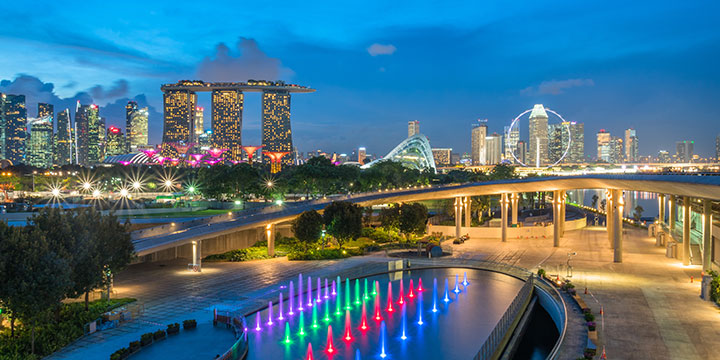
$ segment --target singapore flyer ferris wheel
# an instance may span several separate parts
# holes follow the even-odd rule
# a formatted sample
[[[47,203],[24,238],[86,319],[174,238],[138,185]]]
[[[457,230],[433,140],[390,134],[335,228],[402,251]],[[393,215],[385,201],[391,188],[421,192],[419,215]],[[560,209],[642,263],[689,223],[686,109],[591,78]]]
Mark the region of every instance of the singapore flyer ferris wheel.
[[[515,162],[524,167],[554,167],[563,161],[567,156],[571,148],[572,141],[573,141],[568,121],[565,120],[560,114],[553,110],[544,107],[540,103],[533,108],[522,112],[513,119],[505,134],[505,139],[509,139],[511,134],[515,131],[519,132],[519,122],[524,115],[531,113],[530,118],[532,118],[534,113],[539,110],[547,118],[546,113],[551,113],[560,119],[563,130],[566,134],[567,138],[567,142],[562,150],[562,155],[552,163],[546,158],[542,158],[542,153],[541,148],[543,140],[538,137],[534,141],[530,141],[530,144],[536,143],[536,148],[528,152],[534,154],[534,163],[528,163],[527,158],[523,162],[518,157],[516,144],[512,144],[510,152]],[[544,132],[544,140],[545,154],[547,157],[548,137],[548,132]],[[537,134],[529,134],[532,137]]]

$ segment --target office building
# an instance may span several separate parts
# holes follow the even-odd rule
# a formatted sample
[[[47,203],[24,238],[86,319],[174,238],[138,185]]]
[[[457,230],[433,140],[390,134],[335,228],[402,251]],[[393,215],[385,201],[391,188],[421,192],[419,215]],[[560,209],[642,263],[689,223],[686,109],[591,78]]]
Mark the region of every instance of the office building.
[[[610,158],[609,163],[622,163],[624,158],[623,143],[623,139],[618,137],[611,137],[610,148]]]
[[[357,159],[358,163],[363,164],[365,164],[365,160],[367,155],[366,152],[366,148],[364,147],[359,147],[358,150],[358,157]]]
[[[665,150],[661,150],[658,152],[658,156],[657,161],[660,163],[669,163],[671,162],[671,158],[669,152]]]
[[[195,110],[194,125],[194,129],[196,137],[196,139],[202,134],[204,133],[204,107],[196,106]]]
[[[584,162],[584,124],[582,123],[564,121],[557,124],[549,124],[548,130],[549,163],[553,164],[557,162],[565,155],[561,163],[564,164],[575,164]]]
[[[452,161],[452,148],[433,148],[431,149],[436,166],[446,166],[451,165]]]
[[[720,135],[719,133],[716,137],[716,150],[715,156],[716,154],[715,160],[719,162],[720,162]]]
[[[513,153],[517,157],[517,153],[514,153],[517,147],[517,142],[519,141],[520,133],[518,126],[513,127],[512,132],[509,126],[504,126],[504,137],[505,135],[504,144],[504,158],[512,163],[516,163],[514,156],[513,158]]]
[[[638,139],[637,134],[635,129],[630,128],[625,130],[625,137],[624,141],[625,149],[625,161],[630,163],[634,163],[639,161],[638,145]]]
[[[683,163],[688,163],[692,161],[694,153],[694,141],[689,141],[680,141],[676,142],[676,162]]]
[[[108,126],[106,134],[106,155],[109,156],[121,155],[126,153],[127,148],[125,144],[126,140],[120,128],[113,126]]]
[[[70,164],[72,163],[72,153],[73,147],[71,125],[69,109],[65,109],[57,113],[57,120],[56,131],[53,138],[54,149],[53,150],[53,163],[59,166]]]
[[[200,147],[202,151],[206,151],[210,149],[212,146],[212,130],[208,129],[198,136],[198,144]]]
[[[420,134],[420,128],[419,121],[415,120],[408,122],[408,137],[411,137],[417,134]]]
[[[526,142],[522,140],[519,140],[516,146],[515,155],[519,161],[525,164],[527,164],[526,159],[527,161],[526,157],[527,151]]]
[[[217,89],[212,91],[212,130],[213,134],[212,141],[213,147],[227,150],[224,154],[224,159],[232,161],[238,161],[242,160],[242,148],[241,140],[242,118],[244,96],[241,91],[234,89]],[[288,123],[289,121],[289,94],[288,96]]]
[[[542,104],[536,104],[532,110],[529,119],[529,139],[527,155],[529,165],[539,167],[548,164],[549,159],[548,152],[548,116]]]
[[[478,123],[473,124],[471,132],[471,152],[470,156],[472,165],[485,165],[487,158],[486,154],[487,148],[486,150],[487,125],[484,125],[486,121],[478,120]]]
[[[105,130],[100,118],[98,106],[94,104],[90,105],[81,105],[78,101],[75,114],[76,140],[76,150],[77,164],[85,166],[90,166],[98,163],[102,161],[101,157],[103,152],[102,148],[100,132],[104,134]]]
[[[27,126],[27,111],[24,95],[5,95],[4,105],[5,129],[5,158],[9,160],[15,165],[25,163],[25,153]]]
[[[197,98],[197,94],[186,89],[178,89],[176,90],[165,90],[163,95],[164,117],[162,145],[162,156],[174,158],[178,156],[177,150],[173,147],[173,143],[191,143],[191,138],[190,134],[194,132],[194,110],[196,106]]]
[[[290,94],[286,91],[264,91],[262,95],[262,135],[263,152],[291,152],[293,147],[292,140],[292,135],[290,119]],[[293,160],[291,156],[286,156],[282,158],[282,163],[288,164],[292,164]]]
[[[485,163],[488,165],[492,165],[499,164],[502,159],[502,136],[496,133],[486,136],[486,159]]]
[[[0,159],[5,159],[5,126],[6,128],[5,112],[6,94],[0,92]]]
[[[133,153],[138,152],[138,149],[148,145],[148,132],[149,112],[147,107],[139,108],[135,101],[130,101],[126,106],[126,129],[125,150],[126,153]]]
[[[612,154],[611,147],[611,134],[604,129],[601,129],[597,134],[597,160],[602,162],[606,162],[610,163]]]
[[[571,139],[569,152],[566,158],[566,163],[570,163],[577,164],[585,162],[584,143],[584,124],[575,122],[569,122],[570,135]]]
[[[567,149],[569,138],[569,123],[563,122],[564,123],[550,124],[548,126],[548,148],[549,164],[554,164],[560,161],[560,160]],[[563,159],[565,163],[568,159]]]
[[[52,148],[53,131],[52,114],[45,111],[39,111],[39,114],[43,114],[43,117],[29,119],[27,124],[29,137],[27,142],[26,153],[26,163],[29,165],[47,169],[52,167],[53,163],[53,153]]]

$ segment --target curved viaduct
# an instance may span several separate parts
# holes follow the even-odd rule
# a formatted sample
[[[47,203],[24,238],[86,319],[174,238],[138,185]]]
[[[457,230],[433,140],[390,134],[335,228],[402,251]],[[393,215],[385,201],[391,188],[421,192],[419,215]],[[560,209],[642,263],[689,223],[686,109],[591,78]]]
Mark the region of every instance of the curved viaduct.
[[[322,210],[329,202],[339,200],[350,201],[363,206],[400,202],[455,198],[456,235],[460,236],[463,208],[465,211],[465,223],[469,224],[470,197],[481,195],[501,195],[502,237],[505,242],[509,211],[513,224],[517,222],[518,193],[529,192],[553,192],[553,217],[554,235],[554,245],[559,247],[559,240],[564,230],[565,191],[577,189],[608,189],[607,218],[608,237],[615,250],[615,262],[622,262],[622,226],[615,226],[622,223],[622,190],[631,190],[658,193],[665,204],[664,197],[669,196],[671,205],[681,202],[687,208],[695,198],[701,202],[705,218],[710,218],[712,211],[712,201],[720,201],[720,176],[666,175],[585,175],[579,176],[528,178],[427,187],[419,187],[354,194],[349,196],[337,196],[326,199],[286,205],[250,213],[246,212],[219,216],[199,220],[190,224],[180,224],[160,229],[155,228],[134,232],[133,237],[137,254],[151,260],[153,254],[174,252],[177,257],[179,247],[192,248],[193,264],[199,264],[202,241],[252,229],[260,229],[268,239],[268,252],[274,252],[274,225],[292,220],[306,210]],[[704,221],[704,242],[703,263],[709,266],[711,221]],[[689,264],[690,241],[683,241],[683,263]],[[689,211],[683,211],[685,217],[683,239],[689,239]],[[660,218],[664,219],[664,205],[660,209]],[[674,206],[670,206],[670,217],[674,218]],[[672,234],[673,221],[669,225]]]

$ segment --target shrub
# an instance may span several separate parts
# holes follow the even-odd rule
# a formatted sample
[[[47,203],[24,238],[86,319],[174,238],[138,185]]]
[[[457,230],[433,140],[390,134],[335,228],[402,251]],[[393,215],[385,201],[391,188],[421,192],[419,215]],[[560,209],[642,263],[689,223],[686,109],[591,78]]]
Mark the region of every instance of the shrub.
[[[129,350],[132,352],[134,352],[140,349],[141,345],[140,341],[133,341],[129,343]]]
[[[540,268],[539,270],[538,268],[537,275],[540,277],[544,277],[546,275],[546,271],[544,269]]]
[[[593,331],[597,330],[596,329],[596,322],[592,321],[588,322],[585,324],[588,326],[588,330]]]
[[[153,333],[146,333],[141,335],[141,344],[142,346],[146,346],[152,343],[153,339]]]
[[[130,350],[127,348],[122,348],[111,354],[110,359],[113,360],[119,360],[127,358],[129,355]]]
[[[587,314],[592,312],[591,309],[586,307],[587,308],[583,308],[582,310],[583,314]]]
[[[168,324],[167,327],[167,331],[166,329],[167,334],[175,334],[179,332],[180,326],[178,323],[173,323],[175,324]]]
[[[585,358],[590,359],[592,359],[596,354],[597,349],[587,348],[584,350],[584,354]]]
[[[196,328],[197,325],[196,320],[192,319],[188,319],[190,320],[184,320],[183,323],[183,328],[186,329],[191,329]]]
[[[363,255],[363,250],[359,249],[322,249],[320,250],[308,250],[307,252],[299,251],[295,251],[288,254],[288,260],[321,260],[340,259],[349,257],[354,256]]]
[[[153,339],[156,340],[164,339],[166,336],[166,334],[164,330],[160,329],[153,333]]]
[[[595,320],[595,316],[591,313],[585,313],[584,316],[585,320],[589,322]]]

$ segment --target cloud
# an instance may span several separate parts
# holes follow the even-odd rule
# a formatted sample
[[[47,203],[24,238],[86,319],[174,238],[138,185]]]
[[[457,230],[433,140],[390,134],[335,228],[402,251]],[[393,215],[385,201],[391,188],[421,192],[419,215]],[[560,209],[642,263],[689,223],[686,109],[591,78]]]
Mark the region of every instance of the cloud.
[[[238,41],[235,49],[238,53],[235,57],[230,48],[223,43],[217,44],[214,58],[206,57],[198,66],[196,72],[196,77],[203,81],[216,82],[245,81],[249,79],[264,80],[278,80],[291,77],[294,73],[291,69],[284,67],[279,59],[270,57],[261,50],[255,40],[241,37]]]
[[[591,79],[569,79],[565,80],[556,80],[544,81],[537,86],[538,87],[531,86],[521,90],[521,94],[526,95],[557,95],[563,93],[567,89],[577,87],[594,86],[594,81]]]
[[[100,85],[96,85],[88,90],[92,97],[97,100],[102,99],[111,99],[126,96],[128,92],[129,88],[128,80],[121,79],[114,82],[113,87],[106,90]]]
[[[373,44],[367,48],[367,52],[372,56],[385,55],[392,55],[397,49],[394,45],[390,44],[384,45],[386,44],[373,43],[375,44]]]

